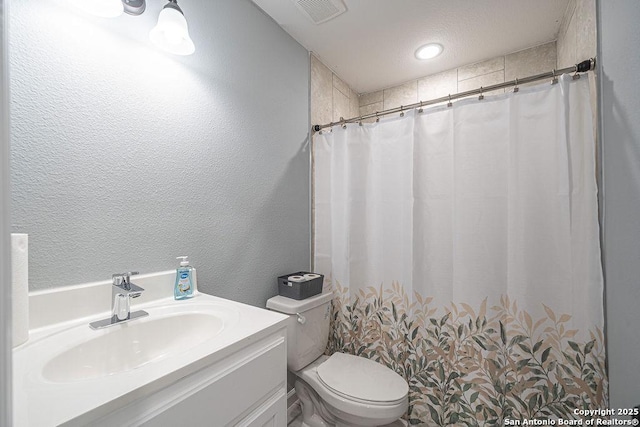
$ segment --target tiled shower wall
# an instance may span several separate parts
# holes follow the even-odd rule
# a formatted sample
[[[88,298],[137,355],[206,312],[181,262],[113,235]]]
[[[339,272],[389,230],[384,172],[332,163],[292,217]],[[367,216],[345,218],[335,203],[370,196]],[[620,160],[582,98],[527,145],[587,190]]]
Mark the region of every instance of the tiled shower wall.
[[[388,109],[441,97],[456,93],[502,83],[520,77],[524,77],[545,72],[556,68],[556,61],[557,57],[556,42],[552,41],[548,43],[517,52],[461,67],[410,81],[401,85],[374,92],[363,94],[359,97],[360,101],[360,116]]]
[[[341,117],[349,118],[436,98],[463,91],[505,82],[519,77],[523,77],[567,67],[585,59],[596,56],[596,33],[595,0],[570,0],[556,40],[551,42],[477,63],[431,75],[396,86],[373,92],[358,95],[315,56],[311,55],[311,119],[312,125],[339,121]],[[595,74],[590,72],[592,91],[595,95]],[[593,96],[594,110],[597,99]]]
[[[459,92],[500,83],[521,76],[527,76],[548,71],[556,68],[556,41],[507,55],[468,65],[428,76],[386,89],[359,95],[354,91],[316,57],[311,54],[311,121],[312,125],[339,121],[341,117],[350,118],[400,106],[440,97]]]
[[[596,34],[597,30],[596,19],[596,0],[571,0],[567,8],[558,36],[557,44],[558,48],[558,68],[563,68],[596,56],[597,52],[597,38]],[[592,106],[594,134],[597,138],[597,77],[595,71],[589,74],[590,87],[592,95],[591,100]]]
[[[341,117],[346,119],[359,115],[359,102],[357,93],[354,91],[318,59],[312,53],[311,58],[311,96],[310,100],[311,116],[311,125],[322,124],[339,121]]]

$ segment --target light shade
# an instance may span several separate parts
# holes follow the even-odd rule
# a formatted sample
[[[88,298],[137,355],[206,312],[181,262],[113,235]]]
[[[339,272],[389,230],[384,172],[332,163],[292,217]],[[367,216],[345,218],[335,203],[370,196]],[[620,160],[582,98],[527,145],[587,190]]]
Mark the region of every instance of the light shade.
[[[431,59],[441,54],[443,50],[443,46],[439,44],[435,43],[431,43],[422,46],[416,50],[415,54],[416,58],[422,60],[427,59]]]
[[[124,10],[123,5],[121,0],[80,0],[74,2],[78,7],[91,14],[102,17],[116,17],[121,15]]]
[[[150,39],[155,45],[168,52],[179,55],[191,55],[195,50],[195,46],[189,35],[187,22],[183,14],[175,2],[169,2],[160,13],[157,25],[150,31]]]

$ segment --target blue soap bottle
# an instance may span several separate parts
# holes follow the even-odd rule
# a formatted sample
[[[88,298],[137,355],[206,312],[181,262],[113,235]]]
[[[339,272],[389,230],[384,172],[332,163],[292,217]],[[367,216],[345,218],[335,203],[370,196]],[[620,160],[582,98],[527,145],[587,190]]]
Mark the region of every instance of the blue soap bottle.
[[[174,298],[177,300],[187,299],[193,297],[194,288],[193,273],[193,267],[189,265],[188,258],[187,256],[180,256],[176,259],[182,259],[179,266],[176,271],[176,277],[174,289]]]

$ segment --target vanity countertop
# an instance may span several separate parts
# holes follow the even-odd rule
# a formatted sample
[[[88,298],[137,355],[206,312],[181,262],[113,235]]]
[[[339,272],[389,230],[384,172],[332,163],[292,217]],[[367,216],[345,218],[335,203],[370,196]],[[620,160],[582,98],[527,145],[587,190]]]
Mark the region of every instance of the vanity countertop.
[[[95,298],[95,293],[108,299],[110,283],[102,282],[31,294],[32,321],[39,327],[30,330],[30,339],[13,351],[14,424],[18,426],[50,426],[63,424],[89,413],[97,417],[124,406],[135,399],[158,391],[184,377],[216,362],[242,348],[258,341],[277,330],[285,327],[286,316],[263,309],[200,293],[188,300],[176,301],[168,295],[175,272],[170,271],[141,277],[137,282],[150,291],[140,302],[132,304],[132,310],[146,310],[150,316],[98,330],[91,329],[88,323],[110,316],[108,310],[86,315],[87,308],[74,299],[81,295]],[[163,329],[173,321],[182,323],[179,328],[199,327],[192,335],[176,333],[174,325],[172,334],[154,331],[152,327],[160,325]],[[49,308],[63,301],[74,301],[77,310],[72,307],[66,314],[33,313],[33,310],[53,311]],[[114,334],[129,333],[129,340],[120,348]],[[143,330],[143,339],[131,341],[130,331]],[[203,318],[216,320],[204,326],[188,324]],[[74,360],[91,360],[90,366],[76,366]],[[102,357],[106,359],[95,364],[93,359]],[[150,341],[154,350],[144,349]],[[95,343],[90,349],[84,344],[89,342]],[[164,323],[151,324],[163,318]],[[119,360],[121,353],[126,360]],[[161,351],[164,345],[169,351]],[[52,318],[57,321],[47,324]]]

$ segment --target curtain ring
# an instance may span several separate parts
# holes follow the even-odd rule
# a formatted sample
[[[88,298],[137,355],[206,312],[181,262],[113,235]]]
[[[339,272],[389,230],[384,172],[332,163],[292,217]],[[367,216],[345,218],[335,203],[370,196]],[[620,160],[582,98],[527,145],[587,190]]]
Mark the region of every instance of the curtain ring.
[[[483,88],[481,85],[480,90],[480,94],[478,98],[478,100],[483,100],[484,98],[483,92]]]
[[[376,122],[377,124],[380,120],[380,118],[377,111],[376,110],[375,116],[376,114]]]
[[[347,127],[347,125],[345,120],[341,115],[340,120],[342,129],[346,129]]]
[[[578,66],[576,63],[575,67],[575,71],[572,77],[572,80],[576,80],[580,79],[580,74],[578,72]]]
[[[359,118],[359,126],[363,126],[362,117],[361,115]]]
[[[452,107],[451,95],[449,93],[448,98],[447,108],[448,107]]]
[[[518,78],[515,78],[515,86],[513,92],[515,93],[519,92],[518,82]]]
[[[420,101],[420,105],[418,111],[418,113],[422,113],[424,111],[423,108],[423,101]]]
[[[551,84],[554,85],[552,84],[556,84],[558,83],[558,79],[556,75],[556,69],[553,69],[553,74]]]
[[[404,108],[401,104],[400,109],[400,117],[404,117],[405,115],[403,108]]]

